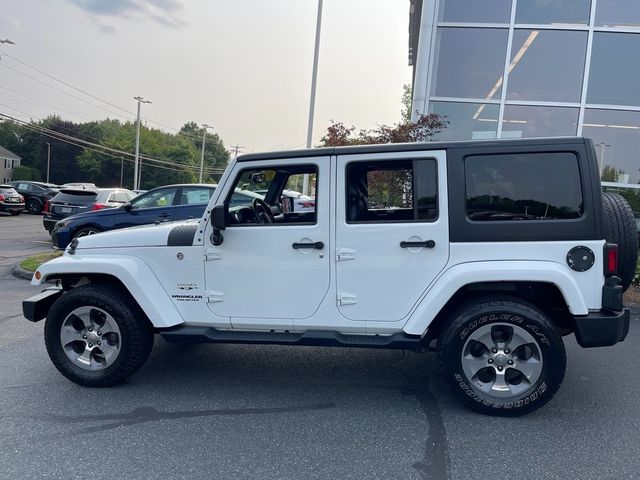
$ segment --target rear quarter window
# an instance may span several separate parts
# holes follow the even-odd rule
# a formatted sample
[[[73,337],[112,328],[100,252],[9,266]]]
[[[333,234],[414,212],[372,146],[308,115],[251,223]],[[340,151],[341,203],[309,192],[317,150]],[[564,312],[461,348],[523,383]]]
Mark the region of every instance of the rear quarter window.
[[[578,159],[575,154],[568,152],[538,153],[485,155],[466,156],[464,162],[466,197],[466,214],[471,221],[503,221],[507,222],[535,220],[563,220],[580,218],[584,212],[583,196]]]

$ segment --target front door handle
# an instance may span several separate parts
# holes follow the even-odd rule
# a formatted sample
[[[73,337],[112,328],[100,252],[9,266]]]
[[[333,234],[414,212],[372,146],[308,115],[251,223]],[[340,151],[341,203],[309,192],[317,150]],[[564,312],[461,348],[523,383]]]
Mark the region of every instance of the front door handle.
[[[400,243],[400,247],[403,248],[434,248],[435,246],[435,241],[431,240],[427,240],[425,241],[401,241]]]
[[[319,242],[307,243],[299,243],[297,242],[292,244],[292,248],[297,249],[315,249],[322,250],[324,247],[324,243],[320,241]]]
[[[160,218],[166,218],[170,216],[170,213],[166,212],[164,212],[159,215]]]

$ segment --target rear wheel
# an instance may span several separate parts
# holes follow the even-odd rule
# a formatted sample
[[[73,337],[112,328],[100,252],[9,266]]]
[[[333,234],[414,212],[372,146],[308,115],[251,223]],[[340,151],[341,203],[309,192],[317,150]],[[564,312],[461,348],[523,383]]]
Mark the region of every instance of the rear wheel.
[[[461,307],[439,340],[439,358],[445,379],[457,396],[468,406],[482,413],[500,416],[516,416],[526,414],[539,408],[549,401],[559,388],[564,376],[566,365],[566,356],[563,343],[550,320],[538,309],[517,299],[505,298],[500,299],[480,298]]]
[[[26,202],[26,207],[27,213],[31,214],[32,215],[37,215],[41,213],[42,211],[42,203],[35,199],[31,199]]]
[[[13,211],[12,210],[11,215],[16,216],[20,215],[21,212],[19,211]]]
[[[104,387],[116,385],[123,382],[143,365],[151,350],[153,343],[153,331],[148,321],[135,303],[123,292],[111,286],[89,284],[72,290],[63,294],[55,303],[50,311],[45,324],[45,342],[50,358],[58,370],[66,377],[77,384],[93,387]]]

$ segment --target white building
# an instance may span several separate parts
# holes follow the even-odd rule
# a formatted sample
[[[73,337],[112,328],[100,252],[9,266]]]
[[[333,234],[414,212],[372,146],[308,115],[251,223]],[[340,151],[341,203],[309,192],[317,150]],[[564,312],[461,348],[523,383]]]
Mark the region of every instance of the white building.
[[[0,146],[0,178],[2,179],[2,183],[6,183],[12,180],[13,170],[15,167],[19,166],[22,158],[14,154],[8,150]]]

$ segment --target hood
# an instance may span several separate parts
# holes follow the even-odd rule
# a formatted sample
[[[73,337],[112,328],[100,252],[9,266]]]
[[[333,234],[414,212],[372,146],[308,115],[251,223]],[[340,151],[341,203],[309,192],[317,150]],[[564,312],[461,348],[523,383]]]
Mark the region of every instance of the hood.
[[[190,220],[147,225],[103,232],[99,234],[87,236],[79,238],[76,250],[104,248],[143,247],[172,246],[192,246],[200,219],[191,219]]]

